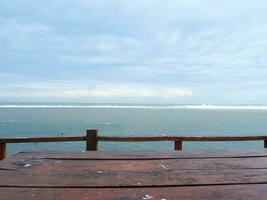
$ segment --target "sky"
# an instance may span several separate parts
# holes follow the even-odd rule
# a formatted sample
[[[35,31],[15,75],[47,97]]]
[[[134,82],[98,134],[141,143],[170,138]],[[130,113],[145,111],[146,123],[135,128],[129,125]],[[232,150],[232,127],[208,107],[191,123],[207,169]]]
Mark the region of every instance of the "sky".
[[[207,0],[59,0],[0,0],[0,102],[77,102],[100,103],[150,103],[183,104],[267,104],[267,0],[225,0],[221,1]]]

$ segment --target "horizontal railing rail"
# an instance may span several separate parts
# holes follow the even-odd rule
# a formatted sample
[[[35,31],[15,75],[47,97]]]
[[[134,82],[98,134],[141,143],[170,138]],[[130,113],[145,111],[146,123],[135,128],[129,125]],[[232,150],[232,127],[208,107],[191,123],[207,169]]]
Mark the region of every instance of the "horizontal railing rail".
[[[86,151],[96,151],[98,148],[98,141],[123,142],[142,142],[163,141],[174,141],[174,150],[182,150],[182,142],[201,142],[224,141],[222,142],[231,141],[255,141],[260,140],[264,141],[264,148],[267,148],[267,136],[258,136],[254,135],[250,136],[142,136],[138,137],[116,136],[98,136],[98,129],[87,129],[86,136],[66,136],[44,137],[34,137],[30,138],[26,137],[4,138],[0,138],[0,160],[6,159],[6,144],[11,143],[28,143],[51,142],[65,142],[82,141],[86,141]]]
[[[100,141],[108,141],[127,142],[133,142],[133,141],[137,142],[156,141],[204,141],[250,141],[263,140],[267,140],[267,136],[149,136],[135,137],[131,137],[111,136],[99,136],[98,139]]]
[[[24,137],[6,138],[0,138],[0,143],[31,143],[48,142],[63,142],[80,141],[84,141],[86,140],[86,136],[57,136],[53,137],[31,137],[33,138]]]

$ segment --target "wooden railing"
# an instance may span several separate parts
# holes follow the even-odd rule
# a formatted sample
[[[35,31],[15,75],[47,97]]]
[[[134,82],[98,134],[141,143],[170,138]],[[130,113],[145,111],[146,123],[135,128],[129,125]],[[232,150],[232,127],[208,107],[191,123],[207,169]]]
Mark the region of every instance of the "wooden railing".
[[[86,151],[96,151],[98,148],[98,142],[101,141],[124,142],[140,142],[163,141],[174,141],[174,150],[182,150],[182,146],[183,142],[192,141],[205,141],[209,142],[214,141],[253,141],[260,140],[264,141],[264,148],[267,148],[267,136],[154,136],[132,137],[110,136],[98,136],[98,129],[86,129],[86,136],[68,136],[46,137],[41,137],[27,138],[23,137],[9,138],[0,138],[0,160],[6,159],[6,144],[11,143],[28,143],[51,142],[61,142],[82,141],[86,141]]]

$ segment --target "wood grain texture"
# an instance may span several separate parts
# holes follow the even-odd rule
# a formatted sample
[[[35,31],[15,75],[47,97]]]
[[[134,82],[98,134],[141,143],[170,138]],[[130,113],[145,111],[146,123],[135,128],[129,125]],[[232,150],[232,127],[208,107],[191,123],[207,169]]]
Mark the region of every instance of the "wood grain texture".
[[[261,185],[245,185],[223,186],[209,186],[187,187],[176,187],[154,188],[106,188],[102,189],[92,188],[0,188],[0,200],[13,200],[18,199],[37,200],[108,200],[145,200],[143,199],[162,200],[164,199],[169,200],[179,199],[186,200],[234,200],[266,200],[267,192],[267,184],[263,184]]]
[[[259,157],[267,157],[267,149],[262,149],[258,150],[237,150],[233,151],[229,150],[220,151],[214,150],[205,151],[201,150],[197,151],[187,151],[189,150],[182,151],[160,152],[136,152],[118,151],[114,152],[96,151],[92,152],[88,151],[64,151],[60,150],[56,151],[51,151],[47,150],[43,151],[36,151],[28,150],[21,152],[17,154],[10,159],[13,159],[19,157],[23,158],[26,157],[30,157],[52,159],[59,159],[82,160],[151,160],[174,159],[179,159],[210,158],[236,158]]]
[[[124,187],[157,186],[171,185],[176,186],[192,185],[229,184],[266,183],[267,183],[267,161],[266,157],[244,158],[227,158],[191,159],[151,160],[63,160],[43,159],[31,157],[25,157],[22,159],[15,159],[8,162],[10,165],[5,167],[13,170],[4,170],[0,171],[1,178],[0,186],[37,187]],[[19,179],[15,178],[19,175]]]
[[[0,162],[0,199],[10,200],[17,199],[78,199],[76,200],[85,199],[95,200],[104,199],[161,199],[204,199],[208,200],[213,199],[246,199],[250,200],[257,199],[266,199],[267,193],[267,150],[262,149],[255,151],[207,151],[190,152],[184,151],[178,151],[166,153],[148,152],[81,152],[27,151],[18,154],[6,160]]]

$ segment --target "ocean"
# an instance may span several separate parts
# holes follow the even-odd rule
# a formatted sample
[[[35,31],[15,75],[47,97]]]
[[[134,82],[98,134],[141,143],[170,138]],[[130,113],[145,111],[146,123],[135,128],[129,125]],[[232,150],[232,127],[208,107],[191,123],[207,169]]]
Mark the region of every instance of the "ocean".
[[[22,103],[0,103],[0,137],[39,137],[63,135],[85,135],[86,128],[98,128],[100,135],[132,136],[151,135],[195,135],[267,135],[267,106],[235,106],[213,105],[129,105],[125,104],[121,105],[109,104],[82,104]],[[99,149],[105,151],[173,151],[173,142],[148,142],[136,143],[100,142]],[[251,141],[249,142],[185,142],[183,146],[184,150],[222,149],[259,149],[263,148],[263,141]],[[62,143],[42,143],[8,144],[8,156],[22,150],[38,149],[46,149],[85,150],[85,142],[66,142]]]

